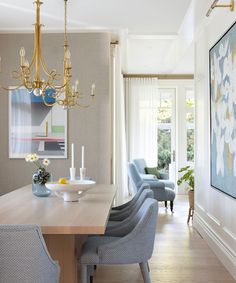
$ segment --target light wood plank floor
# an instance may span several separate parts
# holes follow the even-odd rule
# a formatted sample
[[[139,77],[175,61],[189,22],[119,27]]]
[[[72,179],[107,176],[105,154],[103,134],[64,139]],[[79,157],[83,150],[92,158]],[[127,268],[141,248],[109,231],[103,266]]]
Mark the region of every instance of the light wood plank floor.
[[[151,278],[153,283],[234,283],[236,282],[228,272],[198,233],[193,228],[191,224],[188,226],[186,222],[187,218],[188,205],[186,196],[178,196],[174,209],[175,213],[172,215],[169,210],[167,212],[161,203],[159,209],[158,225],[155,242],[155,246],[152,259],[150,260]],[[138,265],[125,265],[123,266],[99,266],[95,272],[94,283],[143,283],[140,271]]]

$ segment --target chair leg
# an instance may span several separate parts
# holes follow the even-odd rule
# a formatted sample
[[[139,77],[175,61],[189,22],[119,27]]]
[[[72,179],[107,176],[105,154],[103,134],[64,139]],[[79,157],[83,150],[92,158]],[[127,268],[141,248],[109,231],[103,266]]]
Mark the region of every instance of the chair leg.
[[[150,277],[148,269],[148,264],[147,262],[143,262],[139,264],[140,266],[141,272],[143,277],[144,283],[151,283]]]
[[[191,214],[191,208],[189,208],[188,219],[187,218],[187,223],[188,225],[190,220]]]
[[[170,206],[171,212],[173,212],[173,208],[174,202],[172,201],[170,201]]]
[[[94,276],[94,266],[93,265],[89,265],[88,268],[88,272],[90,276]]]
[[[81,267],[81,283],[88,283],[88,269],[87,265],[82,264]]]
[[[187,218],[187,223],[188,225],[191,217],[193,220],[194,209],[193,208],[189,208],[188,219]]]
[[[168,208],[167,203],[167,201],[165,201],[165,208]]]
[[[88,265],[88,269],[87,267],[88,273],[88,282],[93,283],[94,269],[94,265]]]

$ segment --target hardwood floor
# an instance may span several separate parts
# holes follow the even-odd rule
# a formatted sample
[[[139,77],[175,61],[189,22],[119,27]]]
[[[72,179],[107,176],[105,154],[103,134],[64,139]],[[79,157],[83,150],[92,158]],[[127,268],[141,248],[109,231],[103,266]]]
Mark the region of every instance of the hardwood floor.
[[[193,228],[190,219],[190,226],[187,225],[188,205],[186,196],[179,196],[175,202],[174,215],[164,209],[164,205],[160,204],[159,211],[158,224],[154,250],[152,258],[149,263],[150,265],[152,283],[234,283],[236,282],[228,272],[198,233]],[[95,272],[94,283],[143,283],[140,271],[138,265],[125,265],[123,266],[99,266]]]

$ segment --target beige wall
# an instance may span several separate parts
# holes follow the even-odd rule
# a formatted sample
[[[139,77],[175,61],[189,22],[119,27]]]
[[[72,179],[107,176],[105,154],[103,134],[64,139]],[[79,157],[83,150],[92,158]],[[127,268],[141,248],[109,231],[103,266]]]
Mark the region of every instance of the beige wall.
[[[90,91],[90,87],[93,81],[96,85],[96,95],[95,102],[89,109],[73,109],[69,111],[68,120],[68,144],[74,141],[76,157],[75,165],[79,170],[81,157],[81,146],[85,144],[85,164],[89,176],[90,176],[99,183],[110,183],[110,107],[109,84],[109,57],[110,39],[109,35],[100,33],[96,34],[70,34],[69,39],[72,56],[73,79],[79,78],[80,83],[80,88],[84,94]],[[0,194],[9,191],[26,184],[31,183],[31,179],[33,168],[23,160],[8,159],[8,97],[7,93],[0,90]],[[19,50],[21,46],[25,47],[27,57],[30,59],[32,55],[33,41],[33,34],[2,34],[0,37],[0,55],[2,58],[2,67],[4,74],[0,76],[2,82],[8,85],[13,85],[17,84],[10,78],[10,72],[16,68],[19,64]],[[45,34],[43,37],[43,53],[49,68],[56,68],[60,73],[62,69],[63,49],[63,35],[59,34]],[[52,160],[50,168],[54,178],[68,175],[69,171],[70,159]]]

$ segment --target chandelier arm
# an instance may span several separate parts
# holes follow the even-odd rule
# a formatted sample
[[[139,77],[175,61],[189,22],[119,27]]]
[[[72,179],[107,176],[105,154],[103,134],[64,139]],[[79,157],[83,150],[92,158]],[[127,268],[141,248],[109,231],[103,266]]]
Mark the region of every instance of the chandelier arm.
[[[85,105],[78,103],[80,102],[77,102],[73,105],[76,105],[80,107],[85,109],[90,107],[92,105],[90,104]]]
[[[49,77],[50,77],[52,72],[55,71],[56,73],[56,70],[51,70],[50,72],[41,54],[41,51],[40,53],[40,60],[42,68],[45,74]],[[58,73],[55,74],[60,75]]]
[[[66,83],[61,86],[57,87],[59,86],[55,86],[53,87],[57,90],[63,90],[66,86],[68,83],[67,81]]]
[[[19,89],[25,85],[22,84],[16,87],[8,87],[4,86],[1,84],[0,83],[0,88],[2,88],[4,90],[9,91],[13,91]]]
[[[92,104],[94,97],[94,95],[90,95],[90,98],[92,101],[91,103],[84,105],[85,104],[80,104],[77,100],[75,104],[76,105],[83,108],[89,108],[91,105]]]
[[[20,79],[18,80],[22,79],[22,71],[20,70],[16,70],[12,71],[12,75],[11,73],[13,79]]]

